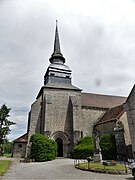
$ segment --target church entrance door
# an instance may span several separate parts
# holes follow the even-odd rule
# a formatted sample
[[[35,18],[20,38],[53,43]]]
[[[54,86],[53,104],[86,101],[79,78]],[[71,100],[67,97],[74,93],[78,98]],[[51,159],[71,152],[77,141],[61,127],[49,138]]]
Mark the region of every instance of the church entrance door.
[[[57,150],[57,157],[63,157],[63,140],[61,138],[57,138],[55,141],[57,142],[57,147],[58,145]]]
[[[69,157],[69,144],[70,142],[67,135],[65,135],[67,134],[61,131],[58,131],[56,132],[53,134],[52,133],[51,139],[52,139],[56,142],[58,146],[58,150],[57,151],[58,155],[56,156],[61,157]]]

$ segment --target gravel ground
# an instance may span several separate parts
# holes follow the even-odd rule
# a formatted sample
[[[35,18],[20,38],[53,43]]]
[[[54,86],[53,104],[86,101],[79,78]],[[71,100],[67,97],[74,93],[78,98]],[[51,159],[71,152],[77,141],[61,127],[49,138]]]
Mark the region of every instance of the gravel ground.
[[[99,180],[120,180],[118,179],[125,180],[132,180],[134,179],[131,174],[129,175],[116,175],[102,174],[84,171],[79,170],[74,168],[74,160],[72,159],[62,158],[58,158],[55,160],[46,162],[38,163],[33,162],[31,163],[21,163],[20,164],[19,159],[12,159],[12,164],[7,173],[0,179],[5,180],[11,179],[16,180],[20,179],[24,180],[35,179],[39,180],[42,179],[53,179],[57,180],[62,179],[71,179],[69,180],[79,179],[86,180],[84,179]]]

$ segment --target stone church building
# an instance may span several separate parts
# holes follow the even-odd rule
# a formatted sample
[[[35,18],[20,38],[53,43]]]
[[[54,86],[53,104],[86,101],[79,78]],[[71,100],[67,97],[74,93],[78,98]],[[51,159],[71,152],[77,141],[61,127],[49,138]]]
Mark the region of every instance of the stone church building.
[[[121,122],[124,128],[123,134],[125,146],[131,146],[130,134],[125,110],[123,104],[126,102],[127,98],[125,97],[86,93],[79,88],[72,85],[72,72],[70,68],[66,65],[66,61],[65,57],[61,53],[59,37],[58,28],[56,23],[55,37],[54,44],[54,49],[53,53],[49,59],[50,63],[44,76],[44,84],[41,88],[36,98],[35,102],[31,105],[31,109],[29,113],[28,124],[27,129],[27,133],[16,139],[14,142],[13,157],[26,157],[29,151],[29,141],[32,134],[38,133],[47,135],[50,138],[56,141],[58,145],[58,156],[66,157],[70,157],[70,154],[73,150],[74,145],[83,137],[88,135],[92,136],[94,129],[99,130],[101,134],[104,133],[108,133],[113,134],[115,129],[117,131],[119,122]],[[117,140],[118,134],[120,133],[115,133]]]

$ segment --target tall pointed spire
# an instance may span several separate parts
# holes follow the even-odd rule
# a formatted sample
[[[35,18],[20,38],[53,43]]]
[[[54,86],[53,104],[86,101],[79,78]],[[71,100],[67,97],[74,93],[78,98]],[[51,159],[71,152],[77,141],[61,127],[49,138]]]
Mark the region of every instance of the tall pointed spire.
[[[52,53],[50,60],[49,58],[51,64],[52,63],[63,63],[61,64],[65,63],[65,59],[62,54],[61,52],[60,45],[59,37],[58,28],[58,24],[57,26],[58,21],[56,19],[56,24],[55,37],[54,44],[54,48],[53,55]]]
[[[59,37],[58,30],[58,26],[57,25],[58,21],[56,19],[56,26],[55,35],[54,48],[54,53],[57,54],[61,54],[60,46]]]

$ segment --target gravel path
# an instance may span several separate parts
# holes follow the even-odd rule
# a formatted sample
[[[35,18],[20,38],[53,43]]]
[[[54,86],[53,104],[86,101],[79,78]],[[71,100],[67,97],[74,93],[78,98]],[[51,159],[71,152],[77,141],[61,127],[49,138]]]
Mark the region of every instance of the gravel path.
[[[101,174],[84,171],[78,170],[74,168],[74,160],[72,159],[62,158],[58,158],[58,159],[51,161],[39,163],[31,162],[33,163],[19,163],[19,160],[15,159],[13,159],[13,162],[7,173],[0,179],[5,180],[11,179],[16,180],[20,179],[24,180],[37,179],[37,180],[44,179],[49,179],[53,180],[53,179],[57,180],[62,179],[68,179],[72,180],[77,179],[86,180],[84,179],[99,180],[120,180],[118,179],[125,180],[133,180],[133,177],[130,175],[117,175]]]

